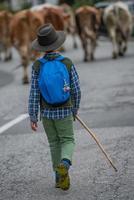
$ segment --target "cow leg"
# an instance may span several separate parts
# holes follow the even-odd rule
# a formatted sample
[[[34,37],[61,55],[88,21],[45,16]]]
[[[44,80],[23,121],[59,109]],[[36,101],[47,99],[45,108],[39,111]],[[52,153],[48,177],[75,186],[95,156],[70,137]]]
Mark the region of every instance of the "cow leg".
[[[75,49],[79,48],[78,47],[76,39],[77,33],[76,28],[77,27],[73,26],[70,25],[69,31],[72,36],[73,42],[73,48]]]
[[[124,56],[125,53],[127,49],[127,39],[126,38],[122,38],[121,34],[120,37],[118,39],[118,52],[119,56]]]
[[[117,35],[117,42],[118,50],[118,54],[119,56],[123,56],[122,47],[122,43],[121,36],[119,35]]]
[[[12,59],[12,55],[11,48],[6,48],[5,51],[5,57],[4,61],[8,61]]]
[[[89,38],[88,37],[86,41],[87,51],[87,61],[93,61],[94,59],[93,51],[92,46],[92,40]]]
[[[11,45],[11,43],[10,38],[6,38],[4,45],[4,50],[5,56],[4,61],[8,61],[12,59]]]
[[[118,50],[118,54],[119,56],[123,56],[124,55],[123,50],[123,40],[121,35],[120,32],[117,32],[116,37]]]
[[[82,44],[82,45],[84,52],[84,62],[87,62],[88,60],[88,46],[87,42],[88,42],[85,37],[86,36],[82,35],[80,36]]]
[[[112,54],[113,59],[116,59],[118,55],[117,50],[117,46],[116,39],[114,38],[112,38],[113,51]]]
[[[22,62],[23,70],[23,76],[22,80],[23,84],[28,84],[29,82],[28,75],[28,71],[27,70],[30,58],[29,53],[29,49],[26,47],[21,47],[20,52]]]
[[[88,56],[88,44],[86,40],[83,42],[84,56],[84,62],[88,62],[89,61]]]
[[[118,54],[117,51],[118,53],[117,49],[117,45],[116,34],[115,30],[109,30],[110,37],[112,42],[113,50],[112,55],[113,59],[116,59]]]
[[[72,34],[73,40],[73,48],[75,49],[79,48],[78,47],[76,40],[76,34],[74,33]]]
[[[94,59],[94,54],[96,46],[96,41],[95,41],[90,38],[86,39],[86,61],[93,61]]]
[[[127,49],[128,42],[127,39],[123,41],[123,45],[122,50],[124,55],[126,53]]]
[[[24,69],[24,75],[22,80],[23,84],[28,84],[29,82],[27,68],[28,66],[27,65],[23,65]]]
[[[28,69],[27,71],[29,62],[29,57],[27,56],[24,57],[23,55],[22,60],[22,64],[24,72],[23,70],[24,75],[23,73],[23,79],[22,80],[23,84],[28,84],[29,82],[28,73]]]
[[[94,54],[96,46],[96,40],[91,40],[91,49],[90,60],[93,61],[94,59]]]
[[[123,44],[120,40],[120,42],[118,42],[118,55],[120,56],[124,56],[123,48]]]
[[[88,62],[89,60],[88,56],[88,52],[89,50],[88,49],[89,45],[88,44],[88,40],[85,38],[83,38],[83,42],[84,56],[84,62]]]

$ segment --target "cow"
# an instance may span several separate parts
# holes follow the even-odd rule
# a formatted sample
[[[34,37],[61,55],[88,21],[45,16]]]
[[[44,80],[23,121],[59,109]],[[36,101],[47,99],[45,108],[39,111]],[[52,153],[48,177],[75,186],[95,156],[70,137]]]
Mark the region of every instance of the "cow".
[[[112,57],[115,58],[116,58],[119,56],[124,56],[125,53],[127,49],[129,36],[131,35],[132,27],[132,17],[130,12],[126,4],[120,1],[115,3],[114,3],[106,8],[105,8],[103,16],[103,20],[108,32],[109,36],[111,39],[113,47]]]
[[[66,23],[67,25],[70,17],[70,14],[64,10],[65,9],[61,6],[55,5],[49,3],[45,3],[43,4],[38,5],[31,7],[31,9],[29,10],[35,11],[44,12],[44,23],[52,23],[56,30],[66,30]]]
[[[1,56],[2,53],[4,53],[4,60],[7,61],[11,60],[12,56],[11,49],[12,44],[11,46],[10,31],[10,23],[12,19],[12,15],[9,11],[3,10],[4,11],[0,11],[0,59],[2,59]]]
[[[65,22],[70,16],[64,12],[63,8],[59,6],[48,3],[43,3],[45,4],[36,5],[38,6],[33,6],[30,10],[34,12],[35,11],[41,12],[43,13],[44,23],[51,23],[53,25],[56,30],[65,30]]]
[[[74,12],[72,8],[68,4],[64,3],[59,6],[62,8],[63,8],[64,12],[68,14],[70,15],[68,16],[70,16],[68,20],[66,20],[65,27],[66,32],[72,36],[73,40],[73,48],[77,48],[77,44],[76,39],[77,32],[75,18]]]
[[[43,3],[45,4],[38,5],[31,8],[32,11],[36,11],[38,10],[40,12],[44,12],[44,23],[51,23],[54,27],[56,30],[65,31],[67,30],[67,26],[70,16],[70,14],[66,13],[62,7],[61,6],[53,5],[49,3]]]
[[[23,83],[25,84],[29,82],[28,77],[28,73],[27,71],[28,65],[31,59],[32,53],[30,46],[31,46],[31,42],[35,39],[36,35],[36,32],[39,27],[44,24],[44,22],[41,13],[39,13],[35,11],[33,12],[29,10],[23,10],[18,12],[14,15],[10,25],[11,31],[11,39],[12,43],[17,50],[21,58],[21,63],[24,69],[23,73]]]
[[[51,23],[54,27],[56,30],[62,30],[63,32],[64,28],[64,20],[62,14],[61,15],[59,11],[56,7],[56,9],[52,7],[48,8],[44,8],[44,22],[47,23]]]
[[[98,31],[100,24],[101,19],[101,15],[99,11],[95,8],[90,6],[83,6],[79,8],[78,8],[75,13],[76,23],[78,31],[79,36],[82,43],[82,45],[84,52],[84,60],[85,62],[94,60],[94,54],[97,42],[96,43],[97,39]]]

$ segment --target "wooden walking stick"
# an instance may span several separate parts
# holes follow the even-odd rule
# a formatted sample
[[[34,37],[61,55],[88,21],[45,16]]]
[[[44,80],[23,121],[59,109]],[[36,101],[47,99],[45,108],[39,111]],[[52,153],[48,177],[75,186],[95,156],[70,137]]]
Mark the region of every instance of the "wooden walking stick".
[[[114,165],[112,161],[108,155],[107,154],[103,147],[98,140],[95,134],[92,132],[91,131],[87,126],[80,118],[77,114],[76,117],[76,118],[83,126],[93,138],[98,145],[105,156],[110,163],[112,167],[113,167],[116,172],[117,172],[117,169]]]

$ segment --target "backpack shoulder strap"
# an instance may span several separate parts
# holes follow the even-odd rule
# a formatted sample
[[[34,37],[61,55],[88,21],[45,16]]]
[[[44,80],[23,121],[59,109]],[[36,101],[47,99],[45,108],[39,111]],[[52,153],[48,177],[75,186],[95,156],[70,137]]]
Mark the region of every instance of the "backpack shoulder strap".
[[[41,64],[42,62],[43,64],[47,62],[48,61],[43,58],[40,58],[36,60],[33,65],[33,69],[37,72],[39,72]]]
[[[60,61],[64,64],[65,64],[69,72],[71,71],[71,68],[73,64],[71,60],[69,58],[65,57]]]
[[[36,60],[33,64],[33,69],[37,72],[38,72],[40,68],[40,64],[41,64],[39,60]]]
[[[44,63],[48,61],[43,58],[39,58],[41,59],[36,60],[33,65],[33,69],[37,72],[39,72],[41,63]],[[65,57],[64,58],[60,60],[63,64],[65,64],[69,72],[70,72],[71,68],[73,64],[71,60],[69,58]]]

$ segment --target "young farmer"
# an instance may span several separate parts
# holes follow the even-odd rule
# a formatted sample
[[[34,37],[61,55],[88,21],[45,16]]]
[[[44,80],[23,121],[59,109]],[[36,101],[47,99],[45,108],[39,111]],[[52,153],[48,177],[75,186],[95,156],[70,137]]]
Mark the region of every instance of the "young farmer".
[[[72,163],[72,157],[74,149],[74,139],[73,124],[73,120],[78,111],[79,107],[81,94],[80,89],[79,78],[77,73],[75,67],[70,59],[62,56],[57,50],[65,41],[65,33],[62,31],[56,31],[51,24],[45,24],[39,28],[37,34],[37,38],[32,43],[32,48],[37,51],[44,52],[43,58],[36,60],[33,64],[32,69],[31,86],[29,98],[29,113],[31,125],[31,129],[36,132],[37,128],[38,116],[39,107],[43,125],[47,136],[50,148],[51,155],[53,167],[55,173],[56,181],[56,187],[65,190],[69,189],[70,186],[69,169]],[[66,81],[64,84],[64,87],[60,85],[58,78],[54,76],[60,72],[54,73],[52,72],[59,69],[64,71],[65,75],[65,79],[68,75],[69,79],[69,85],[66,85]],[[49,97],[55,95],[55,92],[59,93],[65,91],[65,99],[68,92],[69,98],[64,102],[58,102],[57,97],[52,98],[52,102],[49,102]],[[60,86],[62,87],[62,91],[58,91]],[[46,85],[41,86],[46,80]],[[41,82],[42,75],[44,80]],[[51,78],[55,77],[56,81]],[[63,78],[64,73],[63,75],[59,78]],[[67,75],[66,74],[65,70],[67,70]],[[48,87],[51,85],[51,88]]]

